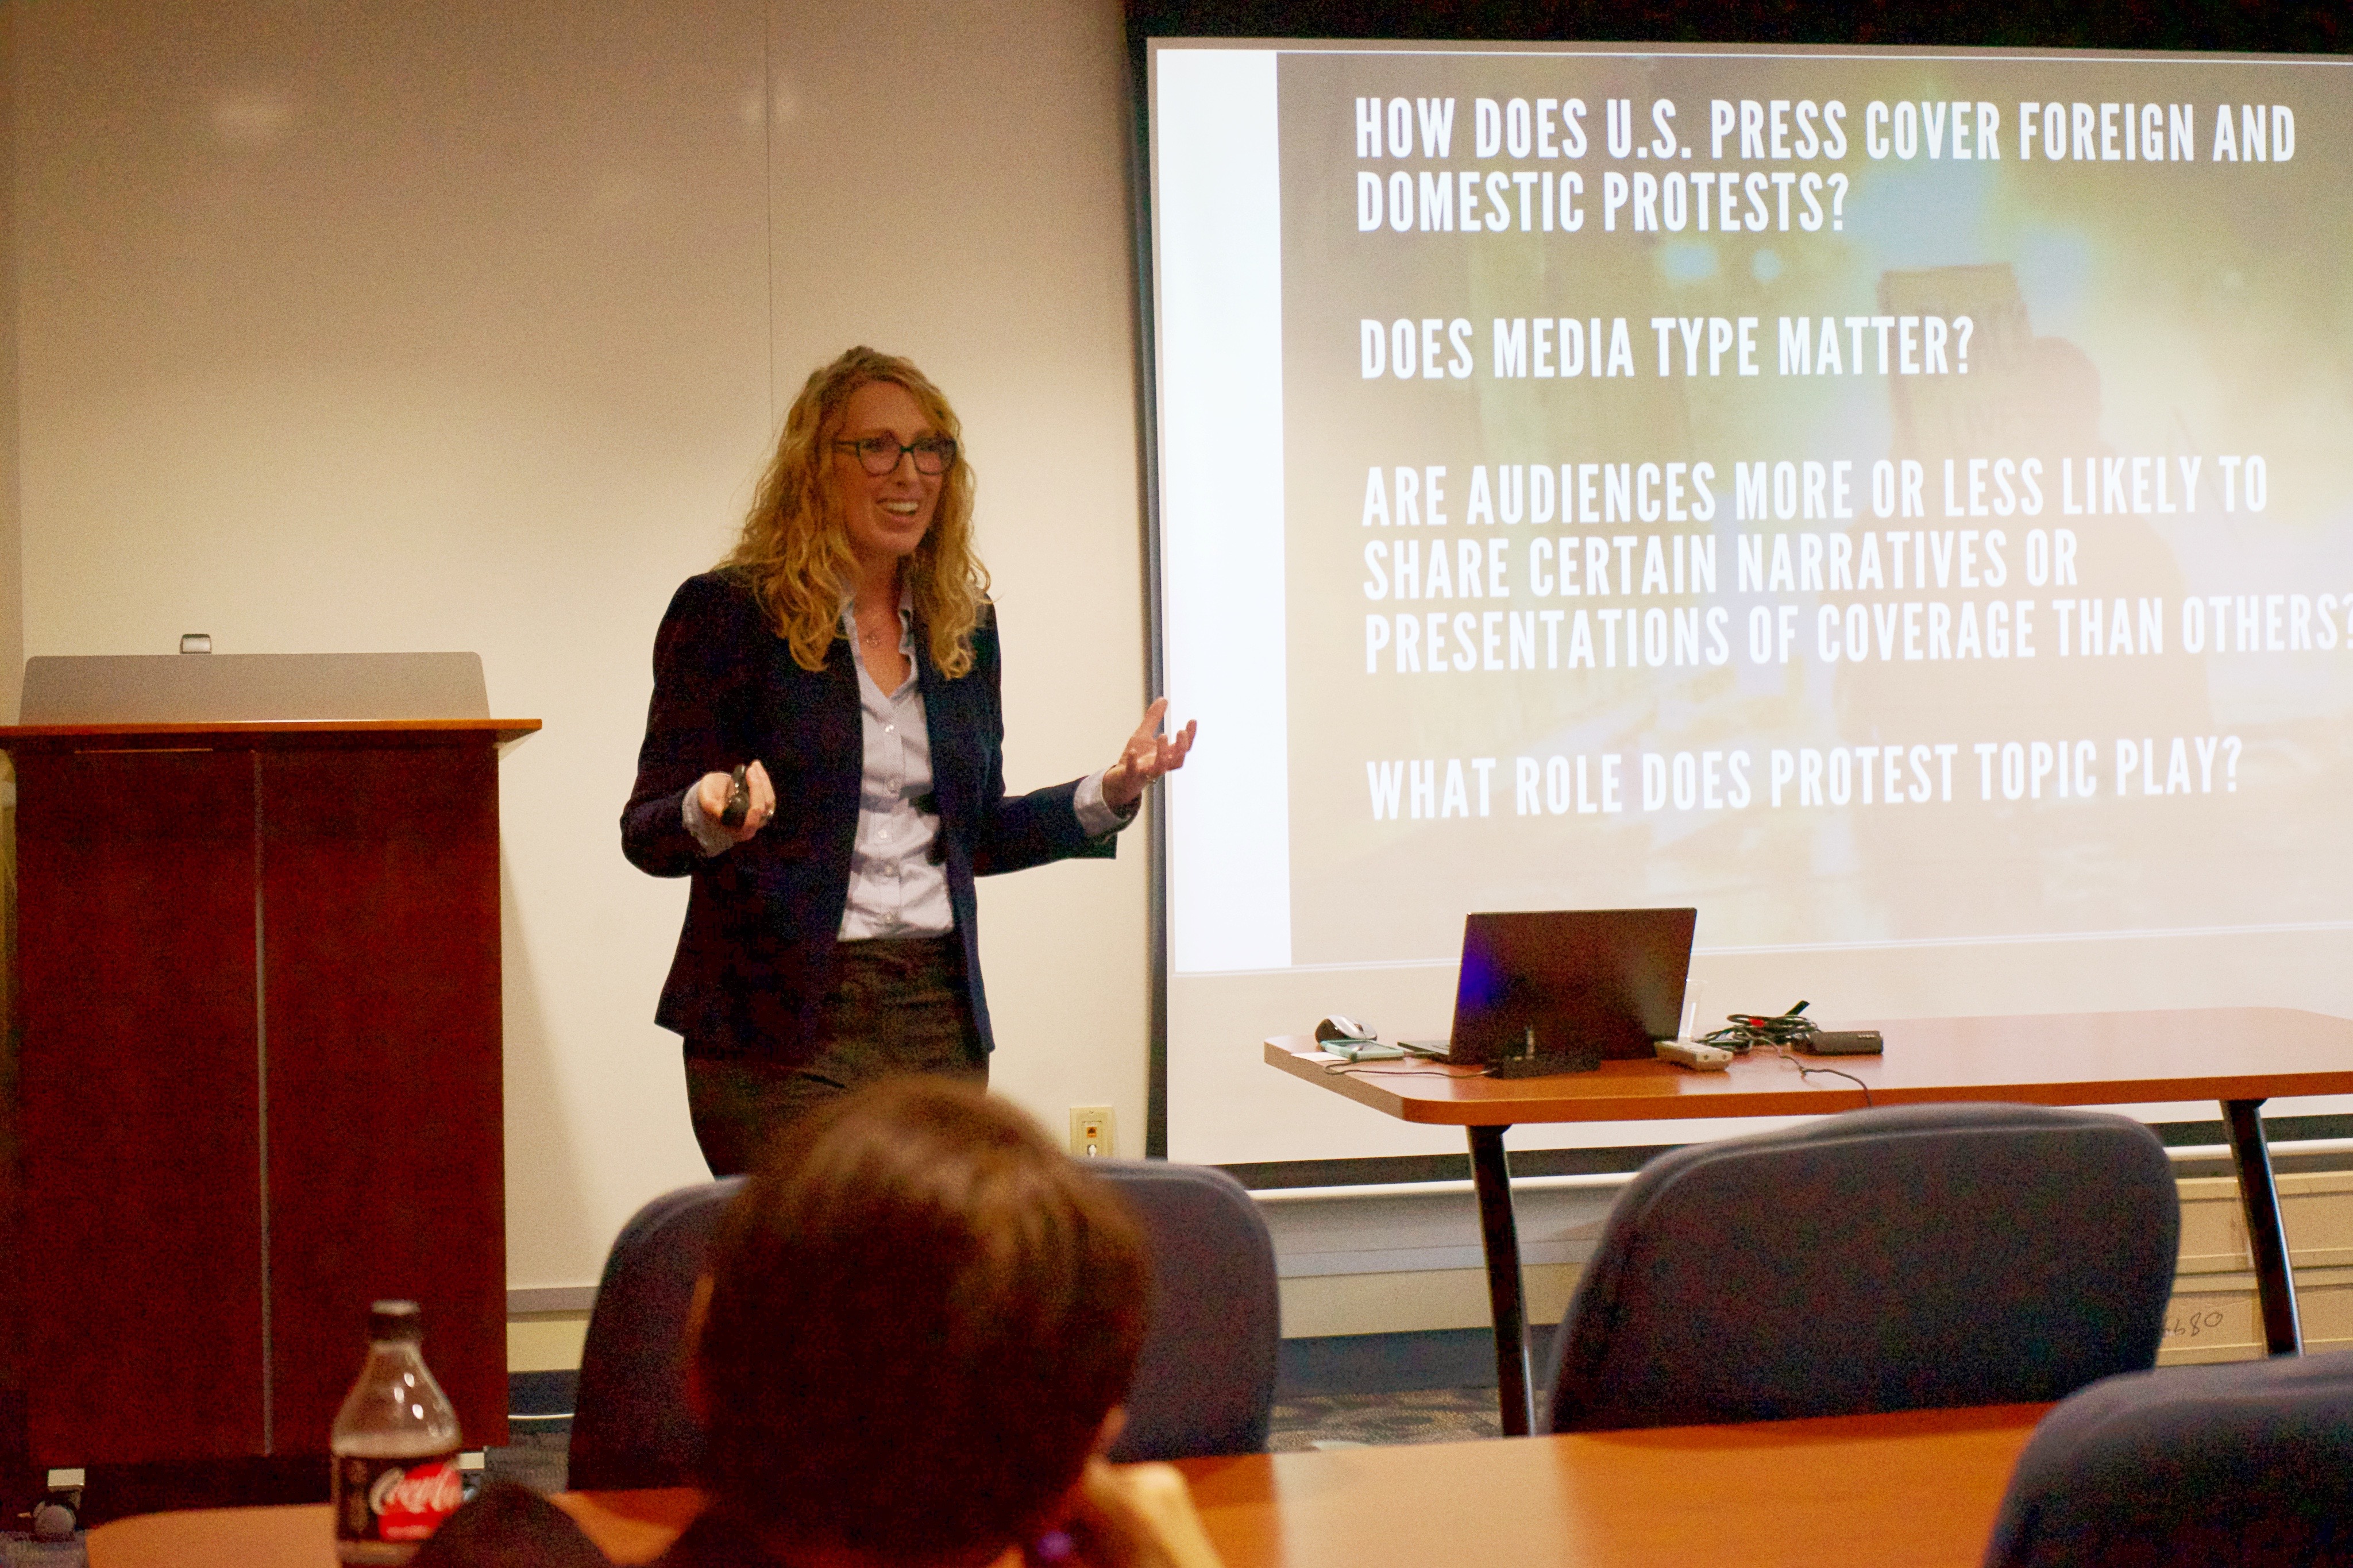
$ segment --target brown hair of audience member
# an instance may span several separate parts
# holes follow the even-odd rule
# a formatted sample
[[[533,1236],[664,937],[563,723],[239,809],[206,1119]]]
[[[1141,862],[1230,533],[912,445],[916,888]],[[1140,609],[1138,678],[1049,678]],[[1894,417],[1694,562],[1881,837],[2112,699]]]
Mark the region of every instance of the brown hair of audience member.
[[[708,1430],[705,1477],[721,1502],[773,1540],[907,1564],[982,1562],[1050,1524],[1129,1384],[1144,1329],[1148,1276],[1141,1235],[1115,1193],[1084,1172],[1019,1110],[948,1080],[908,1076],[853,1094],[786,1131],[731,1207],[714,1246],[697,1368]]]

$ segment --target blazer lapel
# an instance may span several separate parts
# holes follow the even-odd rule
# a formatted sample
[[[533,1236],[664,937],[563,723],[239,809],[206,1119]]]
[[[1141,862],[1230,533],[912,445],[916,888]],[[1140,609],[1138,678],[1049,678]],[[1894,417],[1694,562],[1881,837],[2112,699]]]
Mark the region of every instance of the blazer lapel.
[[[764,717],[780,762],[797,773],[818,782],[828,802],[846,801],[854,814],[863,766],[863,739],[858,678],[852,652],[845,639],[829,646],[824,668],[813,673],[799,667],[783,637],[770,640],[771,712]]]
[[[945,678],[932,661],[926,630],[919,616],[914,626],[914,651],[930,746],[934,795],[941,804],[943,819],[963,816],[977,793],[977,784],[971,775],[972,748],[959,742],[972,726],[967,697],[974,684],[970,679],[954,680]]]

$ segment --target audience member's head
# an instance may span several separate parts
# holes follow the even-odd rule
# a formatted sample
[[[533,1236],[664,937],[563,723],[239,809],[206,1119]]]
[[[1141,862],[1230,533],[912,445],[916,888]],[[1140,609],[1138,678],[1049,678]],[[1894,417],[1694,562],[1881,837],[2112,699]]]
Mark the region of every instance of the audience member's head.
[[[1050,1523],[1126,1391],[1143,1333],[1147,1291],[1143,1241],[1115,1194],[1086,1174],[1018,1110],[947,1081],[911,1076],[851,1095],[783,1135],[730,1211],[714,1247],[696,1368],[708,1429],[706,1476],[721,1504],[778,1539],[901,1563],[983,1560]]]

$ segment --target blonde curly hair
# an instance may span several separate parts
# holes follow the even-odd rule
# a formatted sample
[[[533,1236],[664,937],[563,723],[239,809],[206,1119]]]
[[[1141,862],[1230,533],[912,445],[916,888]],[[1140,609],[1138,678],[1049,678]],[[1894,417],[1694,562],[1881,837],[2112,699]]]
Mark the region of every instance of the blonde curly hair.
[[[936,432],[958,442],[957,456],[943,478],[932,524],[905,566],[906,579],[934,665],[947,678],[962,677],[973,667],[972,635],[987,606],[989,574],[972,550],[973,470],[962,453],[960,423],[942,392],[909,361],[860,345],[812,373],[790,410],[737,542],[720,566],[741,573],[797,664],[812,672],[822,668],[855,580],[856,566],[832,478],[832,448],[849,400],[862,385],[880,381],[894,383],[911,394]]]

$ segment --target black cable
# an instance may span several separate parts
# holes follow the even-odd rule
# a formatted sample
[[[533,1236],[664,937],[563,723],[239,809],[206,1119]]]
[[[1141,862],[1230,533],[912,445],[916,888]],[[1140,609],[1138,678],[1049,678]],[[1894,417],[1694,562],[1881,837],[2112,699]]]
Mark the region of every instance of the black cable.
[[[1823,1067],[1813,1067],[1796,1062],[1794,1058],[1785,1058],[1800,1071],[1801,1077],[1810,1077],[1815,1074],[1827,1074],[1842,1078],[1852,1083],[1862,1091],[1866,1108],[1872,1108],[1873,1102],[1869,1086],[1857,1077],[1841,1069]]]
[[[1801,1000],[1781,1015],[1767,1016],[1736,1014],[1727,1015],[1727,1024],[1701,1037],[1700,1042],[1744,1056],[1758,1047],[1783,1047],[1800,1045],[1815,1033],[1813,1022],[1801,1016],[1810,1003]]]
[[[1862,1091],[1866,1108],[1873,1108],[1873,1102],[1869,1085],[1854,1075],[1839,1068],[1809,1065],[1799,1061],[1790,1054],[1788,1047],[1777,1045],[1770,1047],[1788,1065],[1799,1071],[1803,1079],[1817,1074],[1826,1074],[1845,1079]]]
[[[1737,1014],[1727,1015],[1727,1025],[1703,1037],[1700,1042],[1744,1056],[1759,1047],[1774,1051],[1805,1078],[1820,1073],[1845,1079],[1863,1092],[1866,1109],[1874,1105],[1869,1086],[1852,1074],[1838,1068],[1806,1065],[1788,1054],[1792,1048],[1804,1049],[1817,1033],[1814,1024],[1802,1016],[1810,1004],[1803,999],[1781,1014],[1770,1016]]]
[[[1472,1069],[1455,1069],[1434,1066],[1409,1068],[1385,1068],[1353,1062],[1344,1061],[1324,1066],[1323,1070],[1326,1076],[1354,1073],[1368,1076],[1433,1076],[1449,1079],[1468,1079],[1486,1076],[1487,1070],[1484,1067]]]

